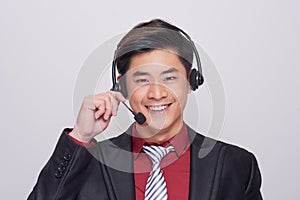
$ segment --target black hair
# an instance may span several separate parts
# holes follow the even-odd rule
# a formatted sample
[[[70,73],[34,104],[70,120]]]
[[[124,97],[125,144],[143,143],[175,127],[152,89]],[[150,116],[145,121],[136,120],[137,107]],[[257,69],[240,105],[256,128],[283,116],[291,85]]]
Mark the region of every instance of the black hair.
[[[185,67],[187,76],[188,76],[192,66],[193,58],[193,49],[189,40],[184,36],[179,28],[171,24],[160,19],[155,19],[148,22],[144,22],[137,25],[133,28],[122,38],[117,47],[115,58],[115,62],[117,66],[118,71],[121,76],[125,74],[130,66],[131,58],[136,55],[148,52],[159,49],[164,50],[171,50],[177,54],[181,62]]]

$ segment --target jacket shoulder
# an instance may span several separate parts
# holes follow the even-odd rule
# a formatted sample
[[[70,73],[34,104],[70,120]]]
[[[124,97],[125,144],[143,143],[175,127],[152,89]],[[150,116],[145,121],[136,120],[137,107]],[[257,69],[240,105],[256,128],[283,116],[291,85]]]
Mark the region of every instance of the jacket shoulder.
[[[222,152],[225,157],[230,160],[239,162],[244,161],[250,161],[254,157],[253,153],[242,147],[232,144],[219,140],[217,140],[213,138],[205,136],[204,135],[200,133],[195,131],[189,127],[189,135],[191,140],[191,144],[198,147],[201,155],[201,151],[204,157],[213,151],[216,151],[220,153]]]
[[[253,199],[258,200],[262,199],[260,191],[261,183],[261,175],[256,158],[252,152],[250,152],[244,148],[228,143],[204,136],[195,132],[194,139],[192,143],[192,151],[201,159],[196,159],[198,163],[201,163],[206,166],[209,164],[210,168],[214,168],[214,182],[215,190],[214,194],[217,199]]]

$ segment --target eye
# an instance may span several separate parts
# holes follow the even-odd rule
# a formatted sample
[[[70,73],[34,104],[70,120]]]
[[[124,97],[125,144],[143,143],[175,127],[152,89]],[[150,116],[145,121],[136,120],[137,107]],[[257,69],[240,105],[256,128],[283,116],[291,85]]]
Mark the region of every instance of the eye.
[[[168,76],[170,77],[166,77],[164,80],[168,81],[175,80],[178,78],[174,76]]]
[[[139,83],[145,83],[149,82],[149,80],[145,79],[138,79],[134,82]]]

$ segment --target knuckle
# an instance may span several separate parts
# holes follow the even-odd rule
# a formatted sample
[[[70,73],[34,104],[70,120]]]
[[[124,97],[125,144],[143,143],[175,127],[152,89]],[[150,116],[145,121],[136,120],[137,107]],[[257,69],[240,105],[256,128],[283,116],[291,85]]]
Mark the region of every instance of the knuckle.
[[[104,95],[102,98],[106,101],[107,101],[111,98],[107,95]]]

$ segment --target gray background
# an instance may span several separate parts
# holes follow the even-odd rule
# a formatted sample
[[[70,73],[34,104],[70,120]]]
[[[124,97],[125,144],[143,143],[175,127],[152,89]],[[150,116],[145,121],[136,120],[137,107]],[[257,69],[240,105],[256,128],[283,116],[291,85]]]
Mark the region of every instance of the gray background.
[[[298,153],[300,126],[300,81],[298,77],[300,72],[299,64],[300,54],[300,17],[299,10],[300,4],[298,0],[274,1],[269,0],[235,1],[160,1],[156,0],[148,1],[61,1],[15,0],[5,1],[1,0],[0,5],[0,45],[1,135],[1,161],[0,180],[1,199],[25,199],[35,183],[37,176],[51,154],[62,129],[66,127],[72,127],[74,122],[72,102],[73,91],[77,76],[84,61],[95,48],[113,36],[126,31],[138,22],[159,17],[178,25],[190,34],[194,40],[202,46],[215,64],[223,80],[226,96],[226,119],[220,139],[247,148],[257,156],[263,176],[262,192],[265,199],[299,199],[300,162]]]

